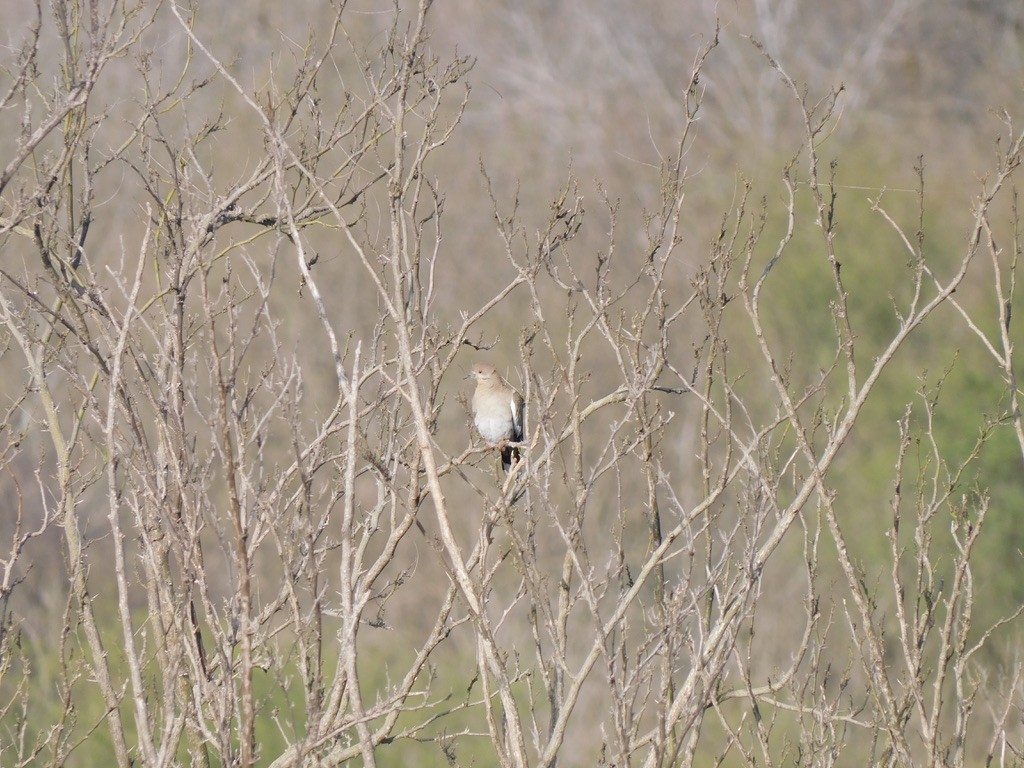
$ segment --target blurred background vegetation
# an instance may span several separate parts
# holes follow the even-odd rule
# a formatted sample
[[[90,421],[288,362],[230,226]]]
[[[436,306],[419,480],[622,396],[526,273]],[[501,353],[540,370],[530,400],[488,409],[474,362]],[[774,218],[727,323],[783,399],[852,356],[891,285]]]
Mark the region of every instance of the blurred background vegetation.
[[[570,173],[578,179],[589,217],[573,247],[576,254],[599,252],[607,243],[609,223],[602,195],[618,207],[617,248],[626,274],[645,259],[644,211],[659,205],[661,161],[674,150],[684,118],[682,96],[696,52],[717,34],[720,41],[700,75],[707,97],[687,156],[686,239],[682,247],[697,269],[747,183],[755,209],[763,206],[766,232],[758,262],[766,264],[785,225],[783,170],[803,147],[799,109],[756,42],[813,96],[842,86],[841,115],[821,154],[836,163],[834,190],[841,210],[836,245],[849,291],[860,356],[870,361],[898,326],[893,306],[912,266],[895,231],[872,207],[878,200],[920,245],[933,265],[956,264],[969,233],[973,199],[1005,128],[1000,115],[1024,121],[1024,4],[999,0],[852,0],[840,4],[803,0],[490,0],[437,0],[430,16],[431,46],[443,58],[458,54],[472,60],[467,107],[454,136],[430,161],[446,210],[437,323],[451,323],[505,285],[512,274],[496,234],[487,178],[501,208],[517,207],[527,237],[543,226]],[[951,306],[930,320],[886,375],[832,476],[857,563],[881,582],[889,577],[886,538],[899,419],[920,390],[943,381],[936,435],[951,463],[970,455],[985,424],[996,430],[971,470],[994,507],[976,570],[978,625],[988,625],[1023,603],[1024,470],[1013,435],[1003,428],[1007,394],[998,369]],[[195,31],[241,82],[267,94],[293,70],[304,40],[333,15],[323,0],[207,0],[195,5]],[[787,258],[775,266],[769,334],[790,353],[795,378],[812,379],[835,355],[827,263],[800,254],[820,250],[820,232],[800,230]],[[57,693],[52,641],[63,622],[66,597],[60,540],[53,532],[30,543],[16,609],[37,702]],[[229,130],[212,140],[209,162],[221,180],[236,178],[265,150],[262,135],[233,92],[216,80],[196,95],[186,131],[198,131],[203,115],[226,114]],[[336,326],[357,338],[371,335],[378,308],[337,235],[313,232]],[[95,221],[91,250],[115,254],[140,231],[138,180],[111,172],[98,180],[103,216]],[[333,399],[333,362],[323,348],[302,344],[316,321],[309,313],[287,313],[287,300],[300,292],[296,274],[279,277],[295,290],[275,293],[283,337],[295,344],[304,369],[309,407]],[[96,90],[110,147],[126,132],[143,86],[130,61],[116,63]],[[524,292],[499,305],[478,327],[499,367],[514,366],[528,298]],[[182,30],[160,10],[146,37],[154,81],[177,76],[191,55]],[[384,35],[394,10],[387,2],[349,1],[345,32],[368,47]],[[995,327],[998,311],[983,274],[959,291],[959,302]],[[405,744],[381,756],[385,765],[439,764],[437,746]],[[5,5],[4,45],[14,51],[33,15],[30,2]],[[466,444],[465,414],[453,407],[436,440],[454,455]],[[380,675],[409,652],[398,643],[373,649],[365,663]],[[773,389],[752,376],[737,385],[765,413],[775,409]],[[1006,630],[991,649],[994,670],[1021,651],[1019,632]],[[33,435],[37,448],[19,453],[24,478],[46,468],[45,436]],[[733,375],[746,355],[755,356],[754,340],[737,328],[730,340]],[[682,434],[662,450],[678,459],[680,476],[692,471],[693,450]],[[100,765],[108,748],[99,737],[76,753],[79,765]],[[786,604],[786,574],[772,572],[764,605]],[[12,153],[19,115],[4,114],[0,158]],[[345,88],[359,88],[356,64],[340,58],[331,62]],[[102,715],[99,699],[80,705],[81,730]],[[270,751],[279,725],[261,720],[261,740]],[[31,716],[43,731],[56,711],[40,705]],[[211,69],[196,55],[187,75],[198,82]],[[323,111],[339,108],[340,90],[321,93]],[[439,656],[456,670],[462,661],[456,644]],[[683,294],[694,275],[684,268],[672,277]],[[811,213],[809,191],[798,186],[798,207]],[[0,258],[8,262],[21,258],[7,240]],[[44,44],[56,45],[54,29],[44,17]],[[459,763],[487,760],[464,747]],[[594,764],[582,736],[580,765]],[[995,235],[1010,242],[1020,235],[1008,229]],[[695,339],[679,338],[680,357]],[[923,192],[924,218],[918,223],[919,197]]]

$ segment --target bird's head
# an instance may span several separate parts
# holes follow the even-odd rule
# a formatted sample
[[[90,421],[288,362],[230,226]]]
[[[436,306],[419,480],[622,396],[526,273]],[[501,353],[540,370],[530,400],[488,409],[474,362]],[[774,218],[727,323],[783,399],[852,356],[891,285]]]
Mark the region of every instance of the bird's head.
[[[490,382],[497,381],[499,377],[496,369],[493,365],[486,363],[478,363],[467,373],[464,379],[474,378],[479,382]]]

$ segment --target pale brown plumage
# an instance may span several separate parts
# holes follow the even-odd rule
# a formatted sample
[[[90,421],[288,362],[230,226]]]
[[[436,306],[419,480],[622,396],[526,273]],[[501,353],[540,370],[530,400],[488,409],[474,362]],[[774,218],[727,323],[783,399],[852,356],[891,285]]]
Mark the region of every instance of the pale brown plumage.
[[[523,439],[523,425],[524,405],[522,396],[503,381],[494,366],[486,363],[479,363],[472,368],[465,378],[475,378],[477,382],[471,405],[475,425],[482,438],[488,443],[500,449],[503,469],[508,473],[513,462],[519,460],[520,454],[518,448],[507,444],[519,442]]]

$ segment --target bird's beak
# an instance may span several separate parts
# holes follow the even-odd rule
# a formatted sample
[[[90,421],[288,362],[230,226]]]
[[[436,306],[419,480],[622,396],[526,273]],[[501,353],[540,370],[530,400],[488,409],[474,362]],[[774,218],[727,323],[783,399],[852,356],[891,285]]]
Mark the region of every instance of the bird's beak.
[[[469,371],[463,378],[463,380],[469,379],[474,377],[474,375],[473,371]]]

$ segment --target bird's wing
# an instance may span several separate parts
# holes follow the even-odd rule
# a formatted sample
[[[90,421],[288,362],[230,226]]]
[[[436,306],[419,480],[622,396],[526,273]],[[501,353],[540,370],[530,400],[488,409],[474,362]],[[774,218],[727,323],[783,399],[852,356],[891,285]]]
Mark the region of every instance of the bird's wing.
[[[522,440],[523,432],[523,404],[522,400],[516,393],[512,393],[510,400],[510,408],[512,416],[513,432],[513,441],[517,442]]]

